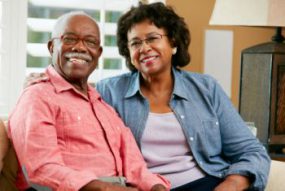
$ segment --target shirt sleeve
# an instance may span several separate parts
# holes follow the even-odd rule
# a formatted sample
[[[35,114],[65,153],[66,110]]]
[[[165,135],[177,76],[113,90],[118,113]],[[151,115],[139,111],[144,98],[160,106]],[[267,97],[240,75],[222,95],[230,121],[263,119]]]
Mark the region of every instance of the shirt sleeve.
[[[66,166],[63,160],[58,144],[57,133],[55,125],[55,116],[58,111],[57,110],[56,105],[51,103],[51,99],[47,96],[43,96],[40,90],[27,88],[20,98],[16,106],[9,119],[9,132],[19,160],[22,167],[24,167],[27,173],[27,177],[29,182],[49,187],[55,190],[75,191],[98,177],[91,172],[87,171],[77,171]]]
[[[160,175],[151,173],[147,168],[146,164],[139,149],[129,128],[124,127],[121,136],[121,149],[122,153],[123,167],[124,175],[126,176],[127,180],[128,183],[137,187],[141,190],[151,190],[152,186],[156,184],[161,184],[165,186],[169,191],[170,187],[170,182]]]
[[[234,174],[238,174],[242,175],[247,176],[253,181],[253,187],[258,188],[263,188],[264,190],[268,178],[270,163],[270,159],[265,148],[251,132],[234,107],[231,102],[218,83],[213,79],[212,89],[213,87],[212,101],[219,120],[219,123],[221,130],[222,143],[223,153],[230,162],[231,160],[231,164],[229,168],[226,173],[226,175]]]

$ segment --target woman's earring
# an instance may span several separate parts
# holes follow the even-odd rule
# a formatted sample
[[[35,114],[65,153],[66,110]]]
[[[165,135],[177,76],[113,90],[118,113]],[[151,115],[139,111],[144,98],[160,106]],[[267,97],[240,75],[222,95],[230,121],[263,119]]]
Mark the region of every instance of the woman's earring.
[[[172,55],[175,55],[177,51],[177,47],[174,47],[172,50]]]

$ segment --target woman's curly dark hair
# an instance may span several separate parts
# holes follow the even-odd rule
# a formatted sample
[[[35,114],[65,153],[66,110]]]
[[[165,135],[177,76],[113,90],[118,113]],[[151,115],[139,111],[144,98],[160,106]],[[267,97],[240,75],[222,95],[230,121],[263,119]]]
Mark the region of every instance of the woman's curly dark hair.
[[[134,25],[142,22],[148,20],[152,22],[155,26],[159,28],[163,28],[166,32],[169,39],[173,46],[177,47],[177,52],[172,58],[172,65],[176,67],[178,66],[182,67],[187,65],[190,61],[190,55],[188,49],[190,42],[190,33],[186,24],[183,18],[177,15],[174,11],[172,7],[166,6],[162,3],[158,2],[159,3],[145,4],[141,4],[137,7],[133,7],[127,12],[121,16],[118,22],[117,35],[117,44],[119,49],[119,53],[126,58],[127,66],[131,71],[135,71],[136,69],[131,63],[130,53],[128,47],[128,40],[127,35],[129,31]]]

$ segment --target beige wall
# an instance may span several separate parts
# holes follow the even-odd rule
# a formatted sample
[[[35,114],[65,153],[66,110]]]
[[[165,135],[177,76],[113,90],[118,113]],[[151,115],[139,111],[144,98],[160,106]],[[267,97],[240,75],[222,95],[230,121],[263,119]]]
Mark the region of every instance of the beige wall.
[[[213,29],[232,30],[234,33],[233,63],[232,80],[232,100],[235,106],[238,106],[239,87],[240,71],[240,59],[241,51],[244,49],[257,44],[270,41],[271,37],[274,33],[274,29],[270,28],[254,27],[239,27],[235,26],[231,27],[209,26],[208,24],[215,1],[216,0],[166,0],[167,4],[172,6],[175,10],[180,16],[184,17],[189,27],[191,33],[191,37],[190,52],[192,57],[191,64],[184,69],[189,70],[196,72],[203,72],[203,67],[204,38],[205,30],[209,29]]]

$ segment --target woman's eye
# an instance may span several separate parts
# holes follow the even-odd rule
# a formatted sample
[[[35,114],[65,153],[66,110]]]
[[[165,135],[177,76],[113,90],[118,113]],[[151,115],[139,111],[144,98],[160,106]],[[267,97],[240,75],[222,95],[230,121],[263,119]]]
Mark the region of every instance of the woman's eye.
[[[131,46],[136,47],[136,46],[140,46],[141,42],[140,41],[136,41],[134,42],[133,43],[132,41]]]
[[[152,42],[158,39],[157,37],[151,37],[147,38],[148,43],[149,42]]]

